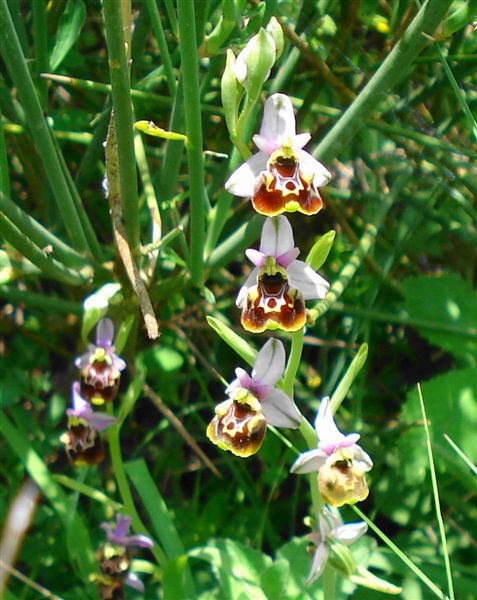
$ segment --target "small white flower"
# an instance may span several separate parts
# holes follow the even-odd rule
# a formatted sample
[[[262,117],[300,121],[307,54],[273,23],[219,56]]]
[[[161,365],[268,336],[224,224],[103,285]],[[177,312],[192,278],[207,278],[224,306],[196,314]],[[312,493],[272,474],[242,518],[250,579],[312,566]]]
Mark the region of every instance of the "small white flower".
[[[289,331],[295,331],[303,327],[306,321],[305,300],[324,298],[329,288],[329,283],[308,265],[302,261],[296,259],[300,251],[295,247],[292,228],[285,216],[266,219],[262,230],[260,250],[248,249],[246,255],[255,266],[239,292],[236,303],[242,310],[242,325],[249,331],[258,333],[268,329],[280,328]]]
[[[347,503],[353,503],[364,500],[369,493],[365,477],[365,473],[371,470],[373,463],[368,454],[356,443],[361,436],[356,433],[345,435],[339,431],[334,421],[329,398],[324,398],[321,403],[315,424],[319,442],[317,449],[303,452],[292,466],[291,472],[301,474],[314,472],[318,473],[320,492],[326,502],[333,506],[340,506]]]
[[[337,510],[325,507],[319,515],[318,524],[318,531],[308,536],[308,537],[316,546],[313,557],[309,575],[306,581],[307,584],[311,584],[322,575],[330,552],[330,544],[334,542],[339,542],[345,545],[349,545],[361,537],[367,530],[367,524],[364,522],[359,522],[343,524]]]
[[[331,176],[328,170],[302,148],[311,138],[309,133],[296,134],[295,118],[290,98],[283,94],[275,94],[266,100],[260,134],[252,137],[259,150],[233,173],[225,184],[226,189],[234,195],[251,198],[255,211],[268,216],[275,216],[285,212],[293,212],[298,211],[308,215],[316,214],[324,206],[317,188],[327,184]]]

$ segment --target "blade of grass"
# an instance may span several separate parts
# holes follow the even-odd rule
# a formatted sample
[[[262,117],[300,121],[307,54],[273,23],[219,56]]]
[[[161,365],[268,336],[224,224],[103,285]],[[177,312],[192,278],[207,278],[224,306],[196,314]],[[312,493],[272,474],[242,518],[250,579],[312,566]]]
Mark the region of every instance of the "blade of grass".
[[[422,33],[433,34],[446,14],[453,0],[441,0],[438,2],[426,1],[413,20],[401,38],[366,85],[339,120],[315,149],[313,153],[315,157],[328,162],[338,155],[349,142],[363,124],[364,120],[389,94],[391,90],[402,78],[408,71],[409,67],[422,50],[430,42]]]
[[[171,98],[174,98],[177,90],[177,82],[173,70],[172,63],[164,31],[157,6],[156,0],[146,0],[146,5],[150,16],[151,24],[160,52],[160,53],[168,87]]]
[[[126,473],[133,484],[150,518],[153,528],[165,551],[168,560],[173,561],[186,554],[182,542],[173,522],[166,504],[157,487],[144,460],[140,459],[125,464]],[[182,565],[182,573],[178,574],[183,581],[183,598],[191,598],[195,597],[193,578],[186,560]]]
[[[0,212],[0,234],[15,248],[25,257],[41,270],[42,274],[46,277],[67,283],[73,285],[80,285],[86,282],[86,278],[76,270],[69,268],[59,261],[50,257],[26,235],[4,214]]]
[[[477,123],[473,114],[468,105],[462,90],[460,89],[456,79],[437,41],[434,44],[447,77],[458,102],[468,121],[470,128],[475,139],[477,142]]]
[[[206,209],[208,205],[205,183],[202,131],[202,118],[200,104],[199,79],[198,67],[199,63],[196,40],[195,3],[188,0],[177,0],[178,20],[180,36],[180,45],[183,82],[183,96],[187,141],[186,145],[189,173],[191,242],[190,243],[190,272],[192,284],[201,288],[203,281]]]
[[[110,506],[113,510],[117,511],[123,508],[121,504],[111,499],[104,493],[90,486],[62,474],[53,474],[52,479],[63,486],[86,496],[96,501]]]
[[[89,250],[87,241],[69,189],[66,181],[55,149],[50,131],[46,123],[40,103],[29,71],[5,0],[0,0],[0,30],[2,34],[0,38],[0,52],[4,60],[9,73],[16,87],[34,143],[44,166],[45,172],[66,229],[76,249],[81,252]]]
[[[59,486],[53,479],[46,465],[40,457],[34,450],[29,442],[13,424],[4,412],[0,412],[0,430],[12,450],[18,457],[31,477],[39,487],[52,506],[59,518],[64,524],[67,530],[72,521],[76,534],[76,545],[70,549],[74,553],[70,557],[72,562],[78,569],[84,586],[91,590],[92,586],[88,576],[95,570],[92,546],[88,531],[78,513],[70,511],[70,501]]]
[[[368,525],[376,534],[396,555],[426,586],[433,594],[442,600],[449,600],[448,598],[413,561],[393,543],[391,539],[383,532],[355,505],[350,505],[351,509],[364,521],[368,524]]]
[[[458,455],[465,463],[473,473],[477,476],[477,468],[471,461],[453,441],[447,434],[444,434],[444,437]]]
[[[14,304],[23,304],[30,308],[37,308],[51,314],[60,313],[81,315],[83,311],[83,306],[79,303],[73,302],[54,296],[50,294],[47,296],[37,292],[33,292],[0,285],[0,297]]]
[[[53,234],[22,209],[4,194],[0,192],[0,209],[12,223],[37,245],[42,248],[51,245],[54,253],[58,260],[68,266],[81,268],[87,265],[86,259]]]
[[[346,396],[353,382],[366,362],[368,351],[368,344],[362,344],[359,349],[357,354],[353,359],[346,372],[331,397],[331,406],[334,414],[337,410]]]
[[[426,442],[430,467],[431,478],[436,516],[438,523],[446,572],[449,596],[450,600],[455,600],[453,581],[446,535],[444,523],[440,504],[438,484],[436,474],[429,428],[422,392],[421,385],[417,384],[420,405],[421,409],[426,437]]]

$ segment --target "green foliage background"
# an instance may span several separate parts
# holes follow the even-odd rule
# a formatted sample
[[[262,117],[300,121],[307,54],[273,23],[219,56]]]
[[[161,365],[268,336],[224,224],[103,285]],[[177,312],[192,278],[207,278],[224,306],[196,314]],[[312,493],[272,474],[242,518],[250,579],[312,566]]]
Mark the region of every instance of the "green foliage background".
[[[471,24],[477,10],[473,0],[452,2],[434,37],[412,62],[396,66],[400,73],[389,94],[350,125],[354,135],[334,146],[330,132],[388,55],[418,10],[414,1],[233,1],[194,1],[205,165],[205,285],[191,285],[189,174],[183,142],[136,136],[136,157],[139,169],[138,219],[143,246],[154,241],[151,237],[151,208],[157,201],[162,223],[162,241],[148,290],[163,333],[158,341],[148,340],[135,299],[115,250],[109,208],[103,192],[105,141],[112,100],[101,2],[1,0],[3,17],[8,5],[58,156],[63,157],[71,195],[83,207],[99,247],[93,259],[78,244],[67,218],[59,211],[42,148],[33,142],[37,122],[6,68],[0,80],[2,214],[7,212],[6,197],[73,249],[59,275],[25,259],[25,248],[11,238],[1,217],[0,285],[1,311],[0,382],[2,463],[0,513],[4,517],[24,478],[33,476],[44,492],[15,567],[62,598],[95,597],[88,575],[95,569],[92,552],[104,539],[98,523],[108,518],[121,499],[111,463],[77,473],[66,461],[58,438],[64,427],[75,356],[84,350],[86,340],[81,338],[82,300],[108,282],[119,281],[123,289],[111,300],[109,314],[118,326],[127,321],[132,328],[122,353],[130,367],[123,378],[120,397],[132,409],[120,432],[120,445],[140,518],[166,553],[161,569],[146,552],[135,565],[146,584],[146,598],[191,598],[184,553],[188,553],[197,598],[321,598],[321,582],[308,589],[303,583],[308,567],[303,519],[308,511],[306,479],[287,474],[295,454],[270,432],[259,455],[242,461],[207,444],[204,430],[224,392],[221,378],[230,381],[242,360],[207,326],[206,315],[220,318],[257,348],[263,341],[243,333],[234,298],[250,267],[242,252],[257,241],[261,224],[246,200],[233,199],[223,188],[226,177],[241,160],[229,139],[221,108],[220,85],[227,47],[237,52],[275,14],[286,27],[285,48],[263,90],[262,98],[279,91],[293,97],[299,131],[311,131],[311,146],[335,174],[329,186],[322,190],[326,209],[316,217],[292,216],[297,245],[305,256],[319,236],[335,228],[336,242],[321,272],[330,282],[343,281],[345,291],[307,333],[295,394],[302,411],[312,420],[320,398],[333,392],[361,343],[369,344],[368,360],[342,407],[338,421],[343,431],[360,431],[362,444],[376,463],[369,479],[371,494],[360,508],[443,590],[447,590],[443,557],[434,509],[425,434],[416,385],[422,382],[457,599],[476,599],[477,525],[477,478],[444,437],[446,433],[474,465],[477,461],[477,295],[475,291],[477,248],[476,89],[477,34]],[[185,133],[180,44],[175,3],[170,0],[133,2],[131,83],[135,120],[151,120],[164,129]],[[356,561],[401,587],[406,600],[435,597],[389,549],[372,534],[352,547]],[[165,403],[222,475],[215,476],[161,409]],[[12,576],[6,598],[38,599],[39,593]],[[345,583],[338,597],[379,598],[385,595]],[[64,475],[106,495],[98,499],[70,489]],[[262,109],[257,106],[246,143],[259,126]],[[303,448],[298,434],[286,432],[293,444]],[[40,73],[55,73],[71,79],[46,79]],[[175,101],[171,94],[171,72],[178,89]],[[1,45],[4,59],[10,42],[6,35]],[[145,381],[162,404],[144,392]],[[357,519],[351,508],[344,510],[347,520]],[[151,254],[143,253],[144,269]]]

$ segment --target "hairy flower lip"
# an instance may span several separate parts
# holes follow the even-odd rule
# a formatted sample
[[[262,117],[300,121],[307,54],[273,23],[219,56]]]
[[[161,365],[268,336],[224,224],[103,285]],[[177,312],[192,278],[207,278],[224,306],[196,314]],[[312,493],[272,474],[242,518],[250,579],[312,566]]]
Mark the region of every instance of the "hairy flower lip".
[[[216,406],[215,415],[207,429],[207,437],[223,450],[228,450],[239,457],[247,457],[257,453],[265,436],[267,424],[277,427],[297,428],[301,422],[302,416],[292,399],[282,390],[275,386],[284,374],[286,357],[284,347],[281,341],[271,338],[262,348],[257,355],[251,374],[240,368],[235,369],[236,377],[226,388],[228,399]]]
[[[270,329],[278,328],[288,331],[296,331],[306,324],[305,300],[324,298],[329,288],[329,283],[304,262],[296,259],[300,252],[295,246],[292,228],[285,216],[279,216],[274,218],[267,218],[263,226],[259,250],[249,249],[245,253],[255,266],[248,276],[237,297],[236,304],[242,311],[241,322],[245,329],[257,333]]]
[[[334,506],[339,506],[360,501],[366,498],[368,494],[365,473],[371,470],[373,463],[368,454],[356,443],[360,436],[355,433],[344,435],[335,424],[331,408],[331,400],[327,397],[322,400],[315,423],[318,440],[318,447],[301,454],[289,470],[293,473],[304,474],[317,472],[320,492],[325,501]]]

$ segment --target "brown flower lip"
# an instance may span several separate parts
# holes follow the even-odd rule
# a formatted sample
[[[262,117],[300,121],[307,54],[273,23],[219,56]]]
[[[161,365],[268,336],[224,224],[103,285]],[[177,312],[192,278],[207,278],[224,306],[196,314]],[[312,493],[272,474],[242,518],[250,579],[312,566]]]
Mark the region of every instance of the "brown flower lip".
[[[257,285],[250,288],[246,297],[242,311],[241,322],[244,328],[251,332],[260,333],[268,329],[275,329],[279,328],[286,331],[296,331],[305,325],[306,319],[305,305],[301,292],[289,286],[288,279],[285,273],[281,270],[272,275],[263,272],[259,274]]]

